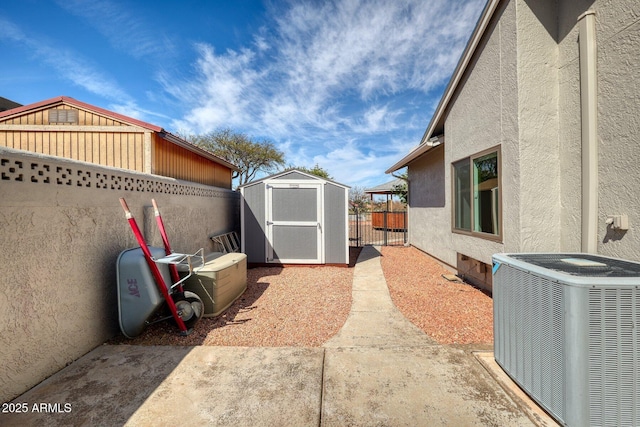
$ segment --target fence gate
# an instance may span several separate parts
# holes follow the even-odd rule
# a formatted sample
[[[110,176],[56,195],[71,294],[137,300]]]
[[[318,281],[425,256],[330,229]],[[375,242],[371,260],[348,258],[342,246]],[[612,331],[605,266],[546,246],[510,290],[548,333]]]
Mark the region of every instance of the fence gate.
[[[349,215],[349,238],[350,246],[379,245],[389,246],[396,245],[404,245],[407,241],[407,215],[406,211],[397,212],[383,211],[357,210]]]

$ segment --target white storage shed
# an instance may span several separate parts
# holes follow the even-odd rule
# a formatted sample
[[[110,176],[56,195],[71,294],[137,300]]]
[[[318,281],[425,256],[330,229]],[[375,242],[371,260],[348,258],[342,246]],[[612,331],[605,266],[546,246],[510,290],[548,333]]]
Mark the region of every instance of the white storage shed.
[[[247,262],[252,265],[275,264],[318,264],[349,265],[348,230],[348,186],[297,170],[289,170],[254,181],[239,187],[242,196],[241,211],[241,251],[247,255]]]

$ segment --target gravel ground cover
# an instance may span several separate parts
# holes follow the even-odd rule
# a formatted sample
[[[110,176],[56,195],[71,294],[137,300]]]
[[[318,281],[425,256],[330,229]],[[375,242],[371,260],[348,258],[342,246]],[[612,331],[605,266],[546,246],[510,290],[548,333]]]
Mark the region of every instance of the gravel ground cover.
[[[382,247],[381,263],[385,277],[393,302],[403,315],[440,344],[493,344],[493,307],[492,299],[480,290],[468,284],[448,281],[442,275],[451,273],[430,257],[413,247]]]
[[[289,266],[285,267],[261,267],[247,270],[247,291],[222,314],[214,318],[203,318],[196,324],[192,333],[185,337],[179,336],[177,328],[169,321],[151,325],[138,337],[130,339],[120,335],[111,340],[109,344],[155,345],[188,345],[237,346],[295,346],[318,347],[338,332],[345,322],[351,307],[351,293],[353,277],[353,268],[324,266],[318,267]],[[355,265],[359,250],[351,250],[351,266]]]
[[[142,335],[132,340],[120,335],[111,340],[109,344],[165,345],[264,346],[297,346],[318,347],[337,333],[344,324],[350,310],[353,268],[335,267],[261,267],[248,270],[248,287],[244,294],[223,314],[215,318],[204,318],[197,323],[192,334],[186,337],[179,336],[176,327],[167,321],[149,326]],[[382,247],[381,263],[393,302],[408,319],[440,344],[491,344],[493,339],[492,316],[492,299],[479,290],[467,284],[450,282],[441,276],[450,273],[428,256],[413,247]],[[360,248],[351,248],[351,267],[355,264]]]

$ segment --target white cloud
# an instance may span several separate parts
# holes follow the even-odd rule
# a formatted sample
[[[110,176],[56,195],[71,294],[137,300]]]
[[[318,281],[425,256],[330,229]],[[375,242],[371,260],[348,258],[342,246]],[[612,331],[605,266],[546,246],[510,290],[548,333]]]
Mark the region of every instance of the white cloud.
[[[107,0],[89,2],[82,0],[58,0],[56,4],[70,13],[83,19],[100,32],[116,48],[136,58],[165,55],[174,49],[173,43],[161,33],[162,26],[157,25],[153,26],[145,24],[145,21],[136,16],[128,9],[123,8],[120,4]]]
[[[71,51],[52,48],[44,46],[36,49],[39,57],[51,67],[57,70],[60,76],[74,84],[81,87],[90,92],[108,99],[128,100],[133,102],[123,89],[113,80],[94,67],[86,60]]]
[[[251,122],[253,118],[254,100],[262,98],[258,85],[260,72],[254,69],[253,59],[255,54],[250,50],[246,49],[240,52],[229,51],[222,55],[216,55],[212,46],[198,43],[195,47],[199,55],[196,65],[197,74],[195,78],[176,83],[173,77],[165,74],[159,75],[159,80],[167,92],[193,106],[187,115],[181,120],[174,122],[174,126],[191,130],[199,133],[222,127],[239,127]]]
[[[391,93],[406,89],[416,89],[426,92],[440,84],[449,77],[451,69],[443,69],[443,65],[455,66],[461,49],[475,23],[474,19],[479,1],[467,2],[452,2],[448,0],[415,1],[361,0],[346,0],[320,3],[297,2],[277,20],[283,55],[282,62],[288,66],[293,81],[300,81],[299,86],[310,88],[314,93],[343,88],[356,89],[363,100],[380,93]],[[432,62],[435,57],[449,57],[445,64]]]
[[[99,70],[90,60],[72,50],[58,47],[55,43],[49,41],[46,37],[35,35],[26,35],[20,27],[10,21],[0,18],[0,39],[8,39],[23,46],[36,60],[45,64],[53,70],[62,78],[94,94],[110,99],[133,103],[133,99],[112,79]]]
[[[394,130],[401,126],[397,121],[403,114],[403,109],[393,110],[388,106],[379,106],[375,105],[371,107],[361,115],[356,115],[353,122],[350,125],[350,129],[355,132],[363,135],[384,132],[389,132]]]
[[[178,78],[163,76],[160,80],[165,89],[184,104],[189,112],[173,123],[174,127],[200,133],[227,126],[252,134],[269,137],[285,143],[287,158],[304,167],[317,163],[326,168],[340,168],[334,178],[343,176],[351,181],[357,176],[363,180],[378,175],[399,158],[376,154],[380,146],[386,151],[391,142],[411,135],[412,141],[406,145],[407,149],[418,141],[429,119],[416,119],[429,114],[437,100],[427,96],[431,92],[443,88],[452,72],[476,22],[483,0],[456,1],[444,0],[368,0],[292,1],[272,5],[269,11],[273,24],[268,31],[265,27],[257,30],[251,46],[236,51],[216,52],[213,46],[205,44],[196,45],[197,58],[194,75]],[[405,104],[398,102],[400,98],[407,100]],[[333,147],[337,143],[344,144],[339,148]]]
[[[10,41],[16,42],[20,42],[24,41],[26,37],[22,30],[15,24],[7,19],[0,16],[0,39],[6,39]]]

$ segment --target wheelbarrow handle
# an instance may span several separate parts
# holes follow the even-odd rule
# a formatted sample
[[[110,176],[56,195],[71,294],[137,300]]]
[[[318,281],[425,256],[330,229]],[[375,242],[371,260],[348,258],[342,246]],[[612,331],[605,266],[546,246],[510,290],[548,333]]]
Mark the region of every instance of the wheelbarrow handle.
[[[152,256],[148,246],[145,241],[143,235],[138,226],[135,219],[129,209],[123,197],[119,199],[133,233],[137,240],[142,251],[160,292],[163,296],[178,326],[182,333],[187,334],[188,330],[178,311],[174,301],[169,293],[166,283]]]
[[[131,219],[133,217],[126,202],[124,198],[120,198],[120,203],[125,213],[127,219]]]
[[[155,199],[152,198],[152,204],[154,209],[154,213],[156,217],[160,216],[160,214],[158,206],[155,200]]]
[[[167,234],[156,200],[152,197],[152,202],[154,209],[154,213],[156,220],[163,242],[165,250],[165,253],[167,256],[172,254],[172,250],[170,246]],[[172,278],[174,282],[181,283],[182,281],[179,276],[179,273],[176,265],[172,263],[169,267],[170,269]],[[178,285],[178,289],[181,293],[183,290],[182,285]]]

